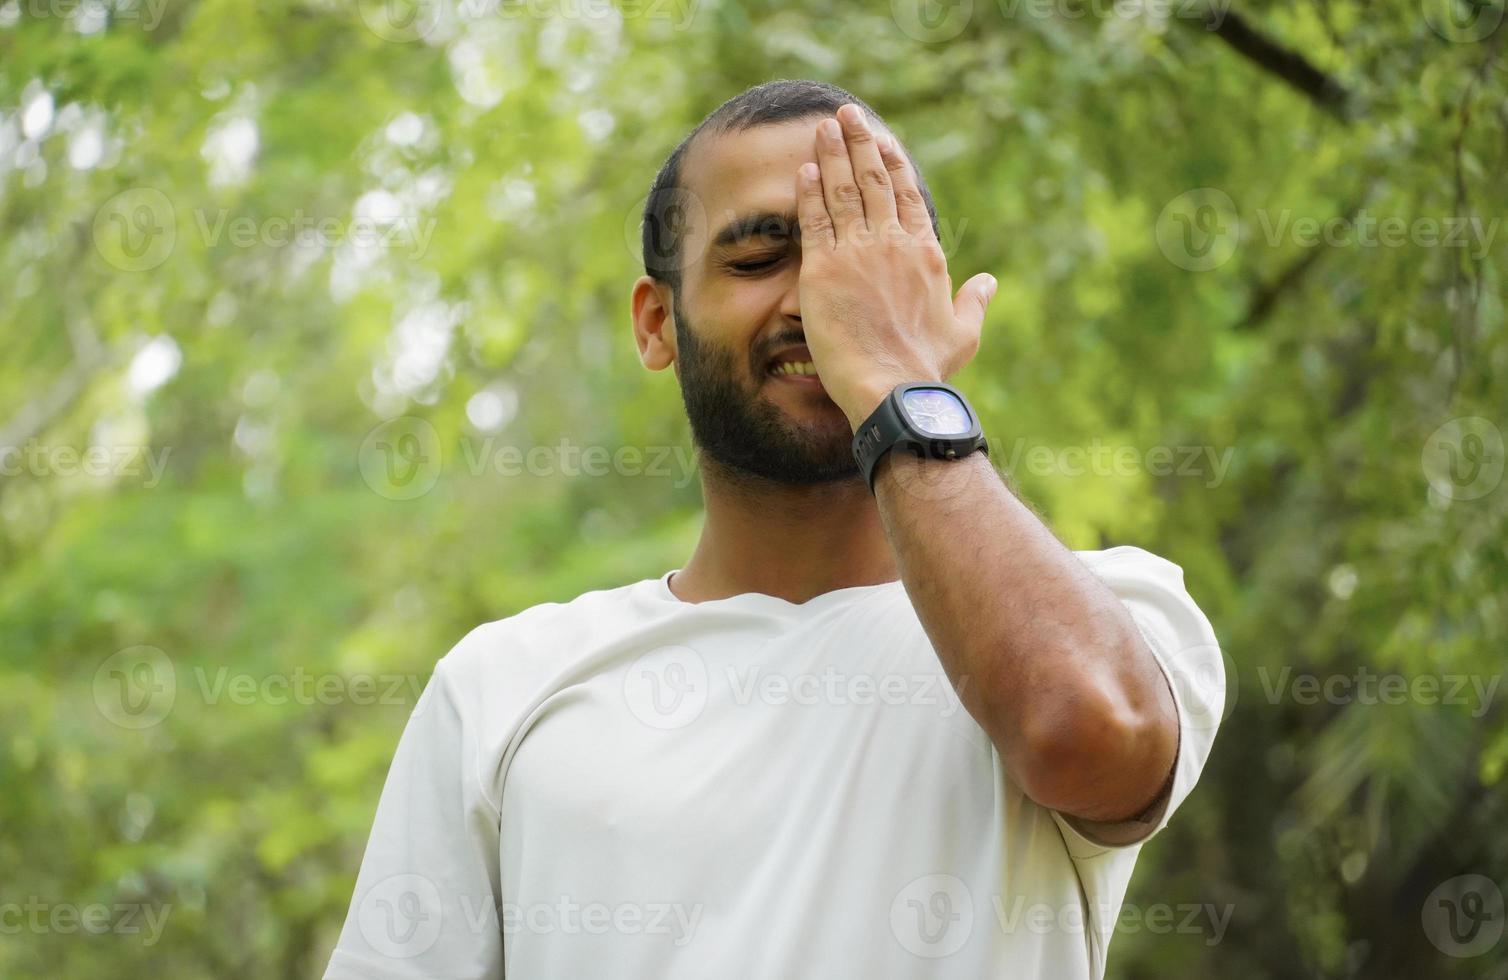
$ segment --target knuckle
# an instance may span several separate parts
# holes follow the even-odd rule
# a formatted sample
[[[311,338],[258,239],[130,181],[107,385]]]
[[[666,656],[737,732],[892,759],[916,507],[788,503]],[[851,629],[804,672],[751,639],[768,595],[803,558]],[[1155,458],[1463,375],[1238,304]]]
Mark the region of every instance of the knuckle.
[[[844,180],[836,184],[833,189],[833,197],[839,204],[850,207],[862,203],[862,193],[858,185],[851,181]]]
[[[819,212],[803,218],[799,231],[799,239],[803,242],[823,240],[831,235],[834,225],[825,208]]]
[[[874,188],[887,188],[890,184],[890,179],[888,171],[881,167],[867,167],[857,176],[860,182]]]
[[[911,208],[924,209],[924,202],[920,193],[915,187],[902,185],[896,188],[896,201],[899,206],[905,208]]]

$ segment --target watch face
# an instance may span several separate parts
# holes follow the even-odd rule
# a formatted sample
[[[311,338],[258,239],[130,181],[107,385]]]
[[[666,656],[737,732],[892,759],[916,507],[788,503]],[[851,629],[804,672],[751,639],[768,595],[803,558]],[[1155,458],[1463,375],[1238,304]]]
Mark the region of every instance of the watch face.
[[[950,391],[930,388],[919,388],[905,391],[899,399],[912,425],[928,435],[944,437],[962,437],[973,429],[973,421],[968,410],[960,399]]]

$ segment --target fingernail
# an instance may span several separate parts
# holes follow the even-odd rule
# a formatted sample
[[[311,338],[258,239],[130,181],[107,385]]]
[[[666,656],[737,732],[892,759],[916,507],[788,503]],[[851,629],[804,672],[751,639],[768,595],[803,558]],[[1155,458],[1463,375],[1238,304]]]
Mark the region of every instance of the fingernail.
[[[823,121],[822,126],[823,133],[830,138],[837,138],[841,136],[841,130],[838,122],[834,119],[830,118]]]

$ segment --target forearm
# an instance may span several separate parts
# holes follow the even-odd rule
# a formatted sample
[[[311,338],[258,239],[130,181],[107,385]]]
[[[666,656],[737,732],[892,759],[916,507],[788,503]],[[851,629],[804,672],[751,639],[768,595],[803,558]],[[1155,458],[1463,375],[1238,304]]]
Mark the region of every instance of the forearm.
[[[962,701],[994,743],[1014,781],[1037,803],[1092,821],[1113,821],[1137,815],[1158,797],[1176,754],[1177,724],[1172,698],[1161,670],[1119,599],[1011,492],[981,453],[956,461],[919,460],[905,451],[893,451],[882,461],[876,475],[876,501],[905,586],[923,626]]]

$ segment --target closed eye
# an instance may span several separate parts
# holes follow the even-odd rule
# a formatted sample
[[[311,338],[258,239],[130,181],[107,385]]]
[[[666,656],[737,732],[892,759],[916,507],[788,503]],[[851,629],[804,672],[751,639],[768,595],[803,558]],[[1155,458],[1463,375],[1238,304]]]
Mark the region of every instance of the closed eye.
[[[730,268],[739,273],[754,273],[769,268],[779,263],[781,256],[767,259],[741,262],[730,263]]]

